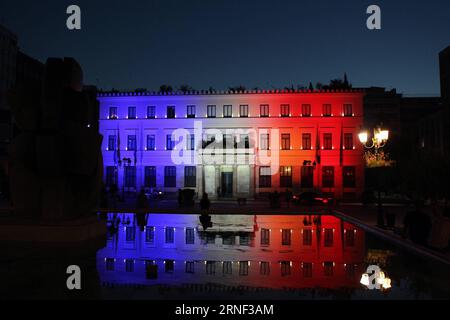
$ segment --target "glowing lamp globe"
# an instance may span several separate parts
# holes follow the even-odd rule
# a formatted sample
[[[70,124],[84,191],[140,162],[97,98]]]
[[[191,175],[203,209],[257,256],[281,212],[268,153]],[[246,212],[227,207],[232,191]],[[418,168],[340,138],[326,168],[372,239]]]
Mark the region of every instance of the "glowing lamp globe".
[[[361,132],[358,136],[361,143],[363,144],[367,143],[368,139],[368,135],[367,132]]]
[[[370,282],[369,275],[366,273],[364,273],[361,278],[360,283],[365,286],[369,286]]]

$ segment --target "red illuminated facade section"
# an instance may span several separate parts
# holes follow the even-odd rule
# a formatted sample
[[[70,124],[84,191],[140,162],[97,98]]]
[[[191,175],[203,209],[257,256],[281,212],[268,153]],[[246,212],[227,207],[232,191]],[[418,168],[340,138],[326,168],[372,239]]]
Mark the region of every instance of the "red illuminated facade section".
[[[363,147],[357,142],[359,132],[363,124],[363,92],[358,90],[338,91],[306,91],[252,91],[237,93],[217,92],[213,93],[159,94],[116,93],[100,95],[100,130],[104,137],[103,153],[106,185],[114,184],[128,192],[136,192],[142,188],[162,190],[167,193],[174,193],[183,188],[192,189],[200,196],[205,192],[213,199],[224,197],[235,198],[244,197],[251,198],[275,191],[284,192],[288,189],[294,193],[312,191],[332,194],[336,198],[357,198],[364,190],[364,170]],[[223,140],[241,143],[240,147],[232,146],[226,152],[236,156],[243,154],[257,160],[253,163],[212,163],[178,164],[173,163],[174,142],[171,136],[176,128],[184,128],[190,136],[188,145],[201,159],[205,153],[204,149],[211,141],[205,130],[216,129],[224,131]],[[272,166],[259,162],[262,152],[273,158]],[[193,130],[200,121],[203,132],[199,134]],[[245,130],[238,134],[227,134],[226,130]],[[130,160],[125,167],[119,163],[123,157]]]

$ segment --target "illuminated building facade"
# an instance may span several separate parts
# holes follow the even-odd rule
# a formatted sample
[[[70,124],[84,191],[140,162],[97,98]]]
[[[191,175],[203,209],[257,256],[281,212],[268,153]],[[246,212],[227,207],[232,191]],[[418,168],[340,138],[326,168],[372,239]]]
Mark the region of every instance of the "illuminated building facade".
[[[184,285],[214,283],[226,287],[262,287],[274,289],[289,288],[295,289],[310,288],[358,288],[361,275],[365,270],[365,235],[362,230],[333,216],[317,215],[276,216],[260,215],[253,216],[237,215],[211,215],[213,226],[205,231],[199,221],[199,216],[193,215],[153,214],[148,216],[146,222],[140,227],[135,214],[108,214],[109,225],[115,225],[116,231],[108,236],[107,247],[97,252],[97,267],[102,283],[118,285]]]
[[[186,188],[193,189],[200,196],[205,192],[212,198],[251,198],[277,190],[283,192],[288,189],[293,192],[312,191],[331,193],[337,198],[354,198],[360,195],[364,187],[364,174],[363,149],[357,141],[357,135],[363,124],[363,92],[359,90],[337,91],[288,91],[207,92],[167,93],[102,93],[97,96],[100,102],[100,133],[104,136],[103,149],[105,180],[107,187],[115,184],[126,192],[137,192],[142,188],[173,193]],[[178,158],[188,150],[193,161],[180,163]]]

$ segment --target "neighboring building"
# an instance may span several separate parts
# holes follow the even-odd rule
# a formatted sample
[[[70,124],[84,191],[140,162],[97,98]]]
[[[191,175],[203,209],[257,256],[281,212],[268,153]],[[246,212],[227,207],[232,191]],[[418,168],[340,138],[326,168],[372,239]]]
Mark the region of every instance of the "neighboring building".
[[[104,136],[103,151],[106,186],[116,185],[125,192],[136,192],[142,188],[161,190],[172,194],[181,188],[194,189],[200,197],[205,191],[211,198],[226,197],[253,197],[277,190],[283,192],[287,189],[297,192],[311,190],[333,193],[336,198],[354,198],[359,196],[364,188],[364,165],[361,146],[358,142],[358,133],[363,124],[363,90],[335,91],[298,91],[249,91],[237,93],[224,92],[216,93],[157,94],[153,93],[102,93],[97,96],[100,102],[100,133]],[[182,153],[180,149],[192,150],[191,161],[180,162],[171,156]]]
[[[441,92],[441,96],[444,102],[447,106],[448,107],[450,107],[450,46],[447,47],[447,48],[440,52],[439,56],[440,66],[440,76]]]
[[[45,64],[36,59],[33,58],[20,51],[19,51],[17,55],[16,72],[16,84],[20,86],[21,85],[25,85],[38,87],[40,89],[43,81],[45,68]]]
[[[187,292],[190,284],[196,284],[196,289],[208,287],[208,283],[213,283],[218,290],[235,287],[241,287],[281,289],[330,288],[362,288],[359,282],[365,270],[366,249],[364,231],[333,216],[273,216],[261,215],[249,216],[241,215],[211,215],[213,226],[204,231],[197,215],[150,215],[145,225],[139,226],[135,214],[108,214],[108,223],[116,228],[116,233],[109,233],[106,247],[97,253],[97,267],[101,283],[106,286],[132,286],[136,285],[149,286],[167,285],[182,286]]]
[[[10,107],[7,101],[7,92],[15,85],[16,77],[16,64],[18,52],[18,43],[17,36],[7,29],[0,25],[0,164],[3,170],[7,170],[6,165],[8,150],[8,146],[10,142],[12,130],[11,123],[11,116]]]

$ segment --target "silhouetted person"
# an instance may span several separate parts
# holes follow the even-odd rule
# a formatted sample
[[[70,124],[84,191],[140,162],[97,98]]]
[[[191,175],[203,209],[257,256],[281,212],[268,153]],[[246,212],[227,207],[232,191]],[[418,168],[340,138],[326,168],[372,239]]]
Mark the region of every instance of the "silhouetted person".
[[[116,208],[117,206],[117,198],[118,188],[116,184],[115,183],[111,185],[109,190],[111,199],[113,200],[113,207]]]
[[[208,213],[208,212],[210,208],[210,201],[207,193],[203,193],[203,196],[200,202],[200,208],[202,212],[202,214],[204,213]]]
[[[138,195],[136,202],[136,208],[139,209],[148,209],[149,207],[148,201],[146,196],[145,193],[145,189],[144,191],[143,187]]]
[[[416,209],[407,213],[404,219],[404,229],[405,235],[411,239],[414,243],[422,245],[427,246],[431,230],[432,224],[430,217],[420,209],[420,205],[416,205]]]
[[[278,191],[275,191],[273,195],[274,207],[275,208],[279,208],[280,206],[280,193],[279,195]]]
[[[288,189],[286,189],[285,195],[285,199],[287,207],[290,208],[290,204],[292,199],[292,194],[290,190]]]

